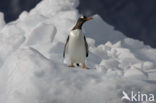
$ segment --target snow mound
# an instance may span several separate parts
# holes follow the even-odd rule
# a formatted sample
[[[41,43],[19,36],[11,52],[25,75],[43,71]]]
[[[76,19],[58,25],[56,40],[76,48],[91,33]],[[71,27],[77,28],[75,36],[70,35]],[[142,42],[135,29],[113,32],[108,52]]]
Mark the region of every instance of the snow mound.
[[[94,38],[94,41],[95,39],[97,45],[106,43],[108,41],[112,41],[110,42],[115,43],[119,41],[120,40],[124,39],[125,37],[121,32],[114,30],[114,27],[110,25],[105,22],[103,22],[102,18],[98,15],[94,15],[93,18],[93,20],[84,24],[84,32],[86,32],[86,36],[88,36],[92,38]],[[106,29],[103,29],[104,28]]]
[[[0,30],[4,27],[5,23],[4,19],[4,15],[1,11],[0,14]]]
[[[43,0],[32,10],[29,13],[25,11],[19,16],[19,19],[8,24],[5,24],[2,13],[0,13],[0,41],[1,45],[0,50],[0,103],[97,103],[121,103],[122,91],[130,92],[132,90],[144,93],[151,93],[156,94],[156,79],[154,78],[156,75],[156,50],[143,44],[143,42],[126,37],[121,32],[114,30],[114,27],[108,24],[98,15],[94,15],[93,20],[86,23],[83,27],[89,46],[89,56],[87,59],[87,65],[92,69],[88,70],[85,70],[79,67],[73,68],[68,68],[68,55],[64,60],[62,56],[64,46],[67,36],[75,23],[79,15],[76,9],[80,1],[76,0]]]

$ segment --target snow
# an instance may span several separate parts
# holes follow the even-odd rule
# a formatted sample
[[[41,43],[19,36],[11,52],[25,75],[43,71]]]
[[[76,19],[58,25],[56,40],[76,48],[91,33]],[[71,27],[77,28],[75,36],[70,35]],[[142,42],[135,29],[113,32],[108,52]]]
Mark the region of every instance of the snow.
[[[5,23],[4,19],[4,15],[1,11],[0,14],[0,30],[4,27]]]
[[[89,46],[89,56],[86,63],[92,69],[86,70],[79,67],[73,68],[68,68],[68,53],[65,59],[63,59],[63,49],[67,36],[80,15],[77,11],[76,8],[79,2],[78,0],[43,0],[32,10],[29,13],[25,11],[19,16],[19,19],[8,24],[5,24],[2,13],[0,13],[0,89],[0,103],[97,103],[121,103],[122,91],[131,92],[131,90],[138,91],[145,93],[152,93],[156,95],[156,49],[146,45],[143,42],[126,37],[124,34],[118,31],[114,30],[114,27],[108,24],[98,15],[93,15],[93,20],[86,23],[83,27]]]
[[[105,22],[103,22],[102,18],[98,15],[94,15],[93,18],[93,20],[84,24],[84,31],[86,34],[86,36],[88,36],[92,38],[94,38],[94,41],[95,39],[97,45],[106,43],[108,41],[112,41],[110,42],[115,43],[119,41],[119,40],[123,40],[125,37],[121,32],[114,30],[114,27],[110,25]],[[104,28],[106,29],[103,29]]]

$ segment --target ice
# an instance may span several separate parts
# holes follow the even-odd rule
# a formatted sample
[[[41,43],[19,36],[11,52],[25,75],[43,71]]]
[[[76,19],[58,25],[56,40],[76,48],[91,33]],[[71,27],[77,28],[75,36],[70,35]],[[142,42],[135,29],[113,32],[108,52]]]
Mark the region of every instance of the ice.
[[[88,22],[84,24],[84,32],[86,32],[86,36],[93,38],[94,38],[94,41],[95,39],[97,45],[105,43],[108,41],[113,42],[111,43],[115,43],[119,41],[120,40],[124,39],[125,37],[121,32],[114,30],[114,27],[110,25],[103,21],[101,17],[98,15],[94,15],[93,18],[93,20]],[[104,28],[106,29],[103,29]]]
[[[16,51],[16,49],[20,47],[20,46],[23,42],[25,39],[24,35],[24,31],[19,28],[15,25],[10,24],[8,25],[7,25],[1,30],[0,35],[0,45],[1,43],[0,50],[0,66],[2,65],[5,60],[12,52]]]
[[[24,11],[17,20],[7,24],[4,23],[3,13],[0,13],[0,89],[0,103],[121,103],[122,91],[132,92],[130,91],[133,90],[137,92],[150,93],[156,94],[156,78],[155,80],[156,72],[156,49],[146,45],[141,41],[132,39],[127,37],[122,33],[114,29],[114,27],[105,22],[98,14],[92,16],[94,20],[84,23],[83,30],[89,46],[89,56],[86,62],[87,66],[91,69],[87,70],[80,68],[82,67],[69,68],[68,50],[66,54],[66,58],[63,58],[63,51],[65,42],[68,35],[80,15],[76,8],[79,4],[79,0],[42,0],[36,7],[29,12]]]
[[[143,72],[143,71],[138,69],[134,67],[132,67],[126,71],[125,72],[124,77],[131,79],[141,79],[146,80],[147,76],[148,76],[147,73]]]
[[[53,24],[47,24],[43,23],[41,24],[33,30],[27,40],[29,41],[26,41],[26,45],[30,45],[41,44],[49,42],[53,42],[53,40],[57,31],[56,30],[55,26],[51,25]]]
[[[22,20],[19,20],[18,24],[17,22],[17,26],[18,26],[25,31],[26,31],[26,35],[30,35],[28,34],[31,33],[31,32],[35,27],[36,29],[36,25],[37,26],[41,23],[46,20],[46,17],[42,16],[42,15],[29,14],[25,15],[25,18],[24,16]]]
[[[40,1],[42,2],[38,4],[35,9],[32,10],[31,13],[39,13],[46,16],[54,16],[58,13],[64,11],[62,12],[70,11],[74,10],[76,6],[77,7],[79,3],[79,0],[46,0],[44,1]],[[69,16],[71,16],[70,14]]]
[[[4,27],[5,23],[4,19],[4,15],[1,11],[0,14],[0,30]]]
[[[155,66],[152,62],[148,61],[146,62],[144,62],[143,67],[145,69],[154,69],[155,67]]]
[[[28,12],[27,11],[23,11],[19,16],[19,20],[26,20],[24,19],[28,16]]]

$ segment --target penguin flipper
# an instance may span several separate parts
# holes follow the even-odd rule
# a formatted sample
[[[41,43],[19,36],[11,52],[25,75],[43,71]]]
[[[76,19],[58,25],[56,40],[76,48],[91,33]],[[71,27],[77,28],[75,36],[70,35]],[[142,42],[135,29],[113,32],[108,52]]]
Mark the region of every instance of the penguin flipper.
[[[64,47],[63,57],[64,59],[65,55],[66,47],[68,43],[69,39],[69,34],[68,36]]]
[[[86,40],[86,37],[84,36],[85,46],[86,52],[86,56],[87,58],[89,54],[88,45],[88,44]]]

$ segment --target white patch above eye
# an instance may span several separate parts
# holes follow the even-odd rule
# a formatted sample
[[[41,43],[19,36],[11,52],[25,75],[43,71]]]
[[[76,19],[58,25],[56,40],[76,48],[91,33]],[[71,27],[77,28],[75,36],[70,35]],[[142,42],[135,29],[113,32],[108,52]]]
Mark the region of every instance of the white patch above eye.
[[[84,19],[84,16],[80,16],[81,19]]]

